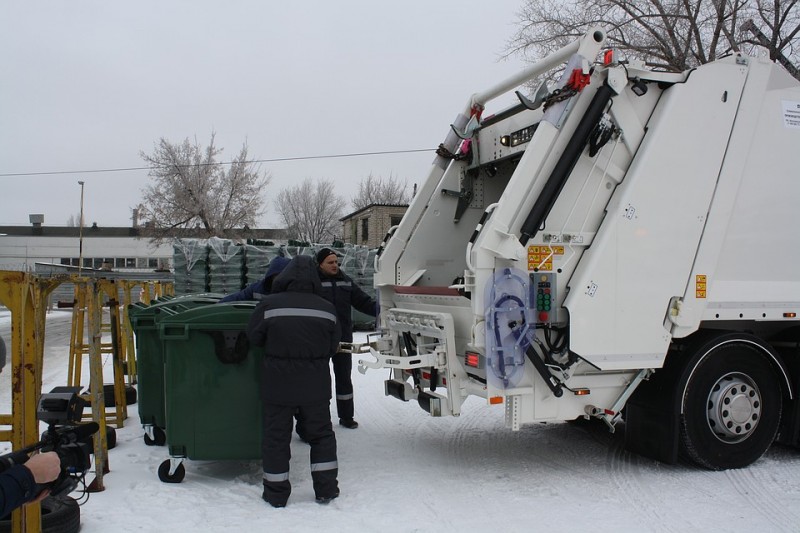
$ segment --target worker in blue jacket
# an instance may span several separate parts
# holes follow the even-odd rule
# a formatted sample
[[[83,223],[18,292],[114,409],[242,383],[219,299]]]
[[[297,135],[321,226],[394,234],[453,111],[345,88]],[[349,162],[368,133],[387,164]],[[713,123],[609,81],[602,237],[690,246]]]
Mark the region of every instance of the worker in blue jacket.
[[[350,343],[353,339],[352,308],[374,317],[377,313],[377,302],[367,294],[348,276],[340,268],[336,252],[330,248],[323,248],[316,253],[316,260],[322,288],[321,296],[333,304],[340,324],[342,334],[341,343]],[[351,375],[352,369],[352,354],[347,352],[338,352],[332,357],[335,381],[336,403],[340,426],[350,429],[358,428],[358,424],[354,419],[354,410],[353,387]],[[302,424],[298,425],[298,434],[303,432]]]
[[[247,337],[254,346],[264,346],[261,374],[261,394],[263,405],[262,465],[264,491],[261,497],[274,507],[285,507],[291,492],[289,473],[293,416],[299,414],[304,421],[305,437],[310,446],[311,474],[316,500],[324,505],[339,495],[336,441],[330,415],[331,382],[329,362],[339,343],[340,330],[333,305],[320,296],[320,282],[313,259],[308,256],[296,256],[274,281],[271,293],[261,300],[251,316],[247,329]]]
[[[273,280],[289,263],[290,259],[281,256],[277,256],[270,261],[267,272],[263,278],[247,286],[243,289],[235,293],[226,296],[219,300],[219,303],[235,301],[260,300],[266,295],[270,293]]]

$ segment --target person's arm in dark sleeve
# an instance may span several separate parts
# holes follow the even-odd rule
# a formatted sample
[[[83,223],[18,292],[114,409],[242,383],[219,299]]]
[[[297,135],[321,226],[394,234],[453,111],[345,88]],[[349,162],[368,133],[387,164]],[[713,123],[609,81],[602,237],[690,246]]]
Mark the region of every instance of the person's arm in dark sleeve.
[[[361,312],[374,317],[377,316],[377,302],[371,297],[353,281],[351,281],[351,305]]]
[[[254,300],[254,292],[263,292],[263,286],[264,282],[263,279],[249,285],[243,289],[235,293],[226,296],[219,300],[219,303],[234,301],[245,301]]]
[[[0,517],[4,517],[14,510],[35,497],[37,487],[32,472],[23,465],[15,465],[0,474]]]

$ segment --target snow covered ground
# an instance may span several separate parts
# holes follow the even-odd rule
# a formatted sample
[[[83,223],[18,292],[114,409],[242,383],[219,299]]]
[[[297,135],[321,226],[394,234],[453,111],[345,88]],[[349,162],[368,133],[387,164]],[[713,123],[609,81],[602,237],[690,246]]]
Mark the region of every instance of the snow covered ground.
[[[131,406],[125,426],[117,431],[118,445],[109,452],[111,472],[104,477],[106,491],[91,494],[81,509],[82,533],[152,531],[197,531],[208,532],[246,530],[336,532],[563,531],[620,532],[751,531],[800,532],[800,451],[776,445],[750,468],[721,472],[704,471],[685,463],[666,465],[631,454],[623,450],[621,433],[611,434],[598,425],[558,423],[529,426],[516,433],[503,428],[503,406],[488,406],[476,398],[467,403],[460,418],[431,418],[416,405],[383,396],[384,372],[373,371],[361,376],[354,368],[357,430],[336,427],[339,453],[341,496],[326,507],[314,503],[308,460],[308,446],[296,439],[292,443],[291,479],[293,492],[286,509],[274,509],[261,500],[261,474],[259,461],[185,461],[186,476],[182,484],[162,484],[155,472],[168,455],[166,447],[145,446],[135,404]],[[52,311],[47,321],[44,390],[66,383],[70,312]],[[0,373],[0,412],[10,413],[9,372]],[[0,335],[9,340],[10,320],[7,312],[0,312]]]

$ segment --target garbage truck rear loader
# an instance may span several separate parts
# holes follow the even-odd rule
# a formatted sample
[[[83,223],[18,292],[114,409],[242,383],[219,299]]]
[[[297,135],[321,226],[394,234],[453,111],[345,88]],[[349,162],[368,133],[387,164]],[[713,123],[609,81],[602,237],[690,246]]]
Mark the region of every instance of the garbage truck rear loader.
[[[515,430],[526,423],[594,417],[605,421],[611,430],[624,418],[626,446],[632,451],[673,463],[680,454],[710,469],[737,468],[755,462],[775,440],[800,445],[800,411],[796,397],[800,376],[800,226],[800,85],[781,68],[766,60],[737,54],[683,73],[654,72],[635,62],[617,62],[607,53],[596,62],[606,40],[605,31],[592,27],[583,37],[508,80],[472,97],[457,117],[401,223],[388,234],[376,259],[375,285],[380,299],[380,334],[359,368],[391,368],[385,394],[417,403],[433,416],[459,415],[465,400],[472,394],[504,407],[506,425]],[[532,98],[517,92],[520,103],[487,116],[487,103],[566,62],[565,70],[555,89],[543,84]]]

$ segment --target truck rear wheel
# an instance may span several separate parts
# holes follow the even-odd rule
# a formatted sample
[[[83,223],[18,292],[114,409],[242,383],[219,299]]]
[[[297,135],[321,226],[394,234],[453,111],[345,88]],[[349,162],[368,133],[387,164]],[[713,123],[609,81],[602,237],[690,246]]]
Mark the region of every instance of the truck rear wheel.
[[[714,470],[745,467],[760,458],[774,441],[780,421],[782,403],[780,383],[764,351],[749,339],[718,339],[697,353],[698,361],[688,366],[681,406],[680,430],[681,434],[681,451],[688,458],[701,466]]]

